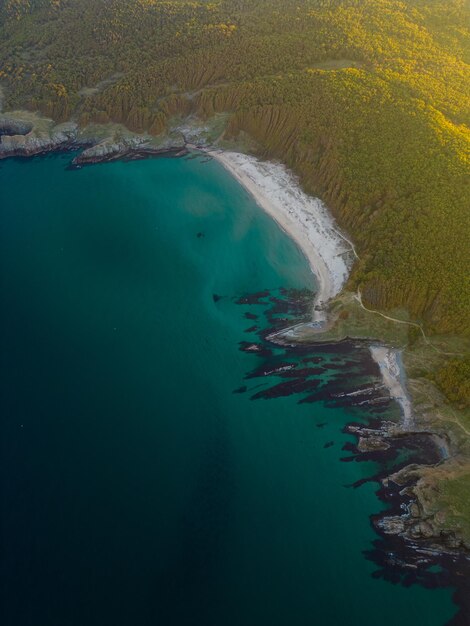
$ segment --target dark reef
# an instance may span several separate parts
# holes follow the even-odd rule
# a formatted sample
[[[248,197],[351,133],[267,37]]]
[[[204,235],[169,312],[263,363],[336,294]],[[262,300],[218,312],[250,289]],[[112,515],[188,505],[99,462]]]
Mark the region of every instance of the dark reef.
[[[264,316],[267,327],[257,331],[259,342],[250,344],[242,342],[239,348],[262,359],[262,363],[246,374],[247,385],[242,388],[254,401],[296,395],[299,403],[323,401],[327,406],[344,407],[351,415],[351,420],[342,430],[356,439],[343,445],[343,462],[373,461],[378,469],[376,473],[348,487],[357,488],[367,482],[378,483],[377,496],[385,505],[383,511],[369,518],[378,537],[364,555],[378,567],[372,576],[406,586],[418,584],[428,587],[455,587],[454,600],[460,610],[447,626],[470,626],[470,557],[453,543],[453,536],[431,536],[421,530],[418,518],[412,516],[414,501],[412,488],[417,482],[416,472],[406,470],[437,465],[442,459],[442,453],[435,434],[431,432],[404,432],[399,429],[400,411],[385,389],[378,366],[371,358],[367,343],[348,340],[340,342],[309,345],[280,345],[267,339],[275,331],[308,318],[311,297],[305,292],[276,290],[275,294],[268,291],[245,295],[237,299],[237,303],[244,306],[265,305]],[[264,383],[258,391],[247,382],[262,379]],[[329,440],[323,447],[328,448],[335,444]],[[252,312],[244,312],[245,317],[252,319]],[[319,428],[326,426],[324,422],[315,424]]]

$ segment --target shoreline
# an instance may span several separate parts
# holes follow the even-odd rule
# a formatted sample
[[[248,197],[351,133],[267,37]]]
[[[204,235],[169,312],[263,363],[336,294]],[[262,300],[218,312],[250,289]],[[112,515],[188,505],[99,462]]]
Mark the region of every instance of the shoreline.
[[[366,341],[371,359],[379,369],[383,385],[390,399],[399,405],[402,417],[400,422],[389,422],[381,417],[368,421],[369,426],[359,425],[353,429],[344,431],[357,436],[357,460],[373,460],[379,463],[392,459],[403,447],[417,451],[415,459],[408,459],[391,470],[384,465],[381,473],[370,479],[379,482],[378,498],[389,508],[370,517],[376,531],[382,539],[385,550],[376,550],[376,556],[387,555],[390,546],[402,554],[404,571],[413,568],[420,572],[422,563],[445,565],[452,571],[457,558],[462,568],[468,569],[470,556],[463,542],[450,531],[444,534],[435,532],[428,516],[424,514],[423,504],[416,488],[420,478],[419,468],[438,466],[449,458],[449,452],[438,432],[430,430],[415,422],[413,406],[406,384],[406,373],[402,357],[402,349],[370,339]],[[322,332],[328,331],[327,308],[328,301],[340,292],[348,277],[352,262],[348,265],[343,257],[345,252],[358,258],[353,245],[334,228],[334,221],[322,202],[303,193],[295,176],[282,165],[266,162],[242,154],[197,148],[216,159],[253,197],[260,208],[270,215],[303,252],[319,284],[319,291],[314,301],[313,322],[288,327],[265,336],[268,341],[294,348],[304,343],[296,340],[297,326],[312,326],[320,344]],[[333,234],[333,242],[339,249],[336,255],[324,254],[322,235],[324,229]],[[339,274],[334,263],[337,258],[343,259],[345,271]],[[396,476],[407,476],[409,472],[413,476],[401,482]],[[307,217],[319,219],[307,225]],[[289,210],[289,201],[294,202],[294,211]],[[308,227],[320,224],[318,231]],[[439,586],[431,577],[429,583]],[[349,242],[350,247],[345,249],[344,242]],[[453,583],[459,587],[458,577]]]
[[[339,293],[346,282],[356,255],[353,244],[339,233],[334,221],[327,208],[319,199],[309,196],[302,191],[296,178],[283,165],[259,160],[241,153],[210,150],[201,150],[214,158],[237,180],[254,199],[260,208],[266,212],[298,246],[304,254],[317,281],[318,289],[314,302],[312,316],[314,325],[320,332],[328,324],[326,306],[331,299]],[[406,389],[404,368],[398,350],[379,344],[370,346],[371,357],[380,369],[384,385],[391,397],[400,407],[403,417],[403,430],[412,428],[413,421],[411,401]],[[292,337],[292,329],[286,328],[278,334],[285,335],[291,332]],[[345,248],[345,242],[349,243],[350,248]]]
[[[202,150],[221,164],[242,186],[254,199],[260,208],[267,213],[296,244],[305,256],[316,279],[318,288],[313,305],[312,319],[319,326],[325,326],[327,319],[325,305],[340,292],[348,278],[353,262],[353,249],[345,246],[346,240],[339,234],[333,218],[320,200],[308,195],[302,191],[295,176],[280,164],[260,160],[242,153],[208,150]]]
[[[312,308],[312,321],[308,325],[320,333],[328,327],[327,305],[329,301],[341,292],[357,256],[353,243],[339,232],[334,219],[320,199],[307,195],[301,188],[297,177],[282,164],[266,161],[238,152],[216,149],[202,145],[195,145],[186,140],[183,133],[179,140],[172,139],[159,145],[150,145],[147,138],[130,133],[128,137],[103,139],[89,136],[80,136],[76,123],[63,123],[49,129],[49,133],[34,133],[34,116],[20,116],[16,117],[0,116],[4,133],[0,137],[0,158],[30,158],[53,152],[81,151],[73,160],[69,167],[74,169],[89,165],[120,160],[127,161],[160,157],[177,157],[187,155],[192,150],[206,154],[220,163],[252,197],[260,208],[271,217],[286,234],[294,241],[304,255],[317,282],[317,290]],[[376,359],[371,347],[371,354],[381,370],[385,387],[389,390],[390,396],[398,402],[404,415],[404,427],[411,422],[411,402],[406,392],[403,379],[405,374],[402,365],[391,367],[386,358],[387,348],[383,347],[380,360]],[[275,335],[289,334],[289,329],[285,329]],[[291,336],[295,337],[295,329],[291,329]],[[18,129],[17,125],[25,125],[24,129]]]
[[[281,164],[259,161],[255,158],[240,153],[218,151],[184,142],[155,147],[114,143],[111,150],[86,150],[90,143],[69,140],[58,145],[42,147],[38,152],[15,154],[0,154],[0,158],[17,157],[29,158],[43,154],[61,152],[85,148],[85,155],[72,164],[73,168],[95,163],[165,156],[182,156],[194,150],[214,158],[237,180],[256,202],[286,233],[298,246],[306,258],[318,282],[318,289],[312,314],[313,322],[302,324],[315,329],[319,341],[328,324],[327,308],[328,300],[340,292],[347,279],[356,254],[353,246],[335,227],[335,223],[324,204],[318,199],[308,196],[301,190],[297,178]],[[457,547],[457,552],[450,551],[443,538],[420,536],[416,545],[415,532],[419,532],[420,524],[426,524],[426,518],[422,517],[419,494],[413,491],[413,484],[397,485],[392,474],[384,473],[380,480],[379,498],[386,503],[403,506],[399,520],[385,511],[372,518],[374,528],[387,542],[394,541],[400,549],[406,544],[410,550],[410,563],[428,546],[438,556],[449,560],[458,553],[467,565],[468,554],[462,547]],[[413,429],[412,403],[406,389],[405,372],[398,349],[381,344],[380,340],[368,343],[371,357],[379,367],[384,385],[392,399],[400,405],[404,420],[398,433],[380,417],[380,424],[375,431],[366,432],[363,427],[349,433],[358,436],[358,450],[364,461],[376,455],[377,460],[384,458],[394,436],[414,436],[424,434],[421,428]],[[326,255],[316,247],[323,242],[326,229],[328,246]],[[288,337],[289,327],[265,338],[272,341],[275,335]],[[418,514],[412,517],[409,512],[411,505],[418,507]],[[299,345],[294,332],[288,345]],[[295,203],[296,211],[290,212],[287,205],[291,201]],[[447,457],[441,449],[441,461]],[[280,193],[284,201],[275,200]],[[389,527],[379,526],[383,520]],[[308,228],[318,224],[320,229]],[[347,269],[338,273],[338,267]]]
[[[373,359],[379,367],[385,386],[388,390],[391,398],[395,400],[401,408],[403,416],[403,426],[404,430],[410,430],[413,425],[412,405],[407,393],[404,380],[405,376],[401,359],[401,354],[399,350],[381,345],[375,344],[368,347]]]

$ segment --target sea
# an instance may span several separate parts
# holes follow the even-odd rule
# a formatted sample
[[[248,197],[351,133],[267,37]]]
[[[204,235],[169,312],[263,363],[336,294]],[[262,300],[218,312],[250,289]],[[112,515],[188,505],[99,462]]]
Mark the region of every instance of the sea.
[[[387,558],[376,559],[379,537],[370,520],[388,506],[377,497],[377,461],[359,461],[353,453],[355,440],[344,428],[369,417],[367,403],[353,405],[346,394],[357,388],[381,387],[380,374],[366,347],[351,343],[285,348],[268,340],[270,331],[307,319],[316,283],[304,255],[218,162],[204,157],[164,158],[71,168],[72,153],[0,162],[0,531],[0,623],[6,626],[444,626],[456,612],[452,587],[429,585],[387,574]],[[379,408],[387,419],[400,419],[400,409],[385,396]]]

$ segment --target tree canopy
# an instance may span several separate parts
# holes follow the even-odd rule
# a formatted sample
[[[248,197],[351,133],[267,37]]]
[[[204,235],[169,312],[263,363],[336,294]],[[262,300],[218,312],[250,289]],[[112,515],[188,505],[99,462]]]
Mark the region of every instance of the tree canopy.
[[[82,123],[119,121],[135,131],[164,132],[172,116],[192,113],[204,118],[220,112],[230,113],[226,136],[237,137],[242,130],[257,140],[262,156],[282,160],[298,173],[306,189],[322,197],[355,241],[361,258],[351,278],[351,287],[360,287],[366,303],[377,308],[407,307],[413,318],[423,320],[428,332],[470,334],[470,191],[469,186],[470,52],[468,27],[470,15],[465,0],[5,0],[0,11],[0,83],[5,95],[5,109],[30,108],[60,121],[72,118]]]

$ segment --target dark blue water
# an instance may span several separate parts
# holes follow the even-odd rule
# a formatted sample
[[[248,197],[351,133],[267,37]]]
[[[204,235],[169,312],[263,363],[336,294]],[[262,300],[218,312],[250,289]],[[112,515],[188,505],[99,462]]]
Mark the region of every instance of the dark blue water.
[[[203,625],[208,626],[324,626],[438,626],[454,614],[449,591],[397,586],[371,577],[376,567],[362,555],[374,538],[368,516],[382,508],[371,482],[356,490],[344,487],[371,473],[367,464],[339,462],[347,436],[340,431],[351,416],[346,408],[328,408],[321,402],[299,404],[297,395],[251,400],[270,383],[265,377],[245,378],[251,371],[277,359],[240,350],[240,342],[258,341],[252,326],[266,327],[271,298],[286,298],[279,288],[315,288],[307,263],[295,246],[217,163],[180,159],[117,163],[67,172],[68,155],[0,163],[1,413],[1,532],[0,577],[1,623],[5,626]],[[267,289],[270,295],[259,304],[238,304],[240,296]],[[323,363],[346,357],[322,354]]]

